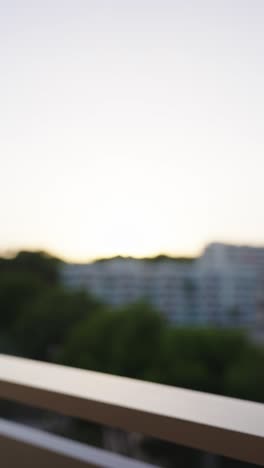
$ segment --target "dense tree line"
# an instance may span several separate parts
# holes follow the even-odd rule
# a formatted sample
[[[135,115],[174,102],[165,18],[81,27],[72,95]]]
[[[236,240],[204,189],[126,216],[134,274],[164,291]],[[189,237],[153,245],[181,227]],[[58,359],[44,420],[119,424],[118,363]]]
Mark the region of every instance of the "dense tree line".
[[[183,328],[170,325],[162,316],[146,303],[139,303],[115,309],[101,303],[86,292],[64,290],[59,280],[60,261],[42,252],[33,253],[22,252],[12,259],[0,259],[0,352],[11,354],[124,376],[246,399],[264,402],[264,348],[255,345],[241,332],[231,330],[198,328]],[[158,454],[170,461],[166,466],[184,465],[199,466],[200,455],[194,451],[162,442],[156,442],[146,439],[145,445],[155,458]],[[90,440],[98,432],[86,425],[84,429]],[[78,438],[84,427],[79,424],[73,435]],[[242,466],[233,464],[229,465],[224,462],[223,466]]]
[[[36,253],[22,252],[12,259],[0,259],[0,351],[104,372],[237,397],[264,402],[264,350],[249,341],[245,334],[232,330],[197,328],[180,328],[169,324],[147,304],[139,303],[114,310],[108,307],[83,291],[70,291],[63,289],[59,282],[58,271],[59,261],[41,252]]]

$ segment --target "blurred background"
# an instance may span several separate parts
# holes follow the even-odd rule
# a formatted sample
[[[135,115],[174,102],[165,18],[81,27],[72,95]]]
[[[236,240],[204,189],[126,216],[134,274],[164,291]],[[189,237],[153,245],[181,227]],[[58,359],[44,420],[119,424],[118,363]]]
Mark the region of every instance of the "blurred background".
[[[0,1],[0,51],[1,55],[0,96],[1,219],[0,242],[0,352],[264,403],[264,284],[263,153],[264,5],[261,0],[168,0],[111,0]],[[207,461],[199,452],[143,437],[134,439],[121,432],[3,402],[0,407],[2,415],[137,457],[158,462],[162,466],[245,466],[240,463],[221,458]]]

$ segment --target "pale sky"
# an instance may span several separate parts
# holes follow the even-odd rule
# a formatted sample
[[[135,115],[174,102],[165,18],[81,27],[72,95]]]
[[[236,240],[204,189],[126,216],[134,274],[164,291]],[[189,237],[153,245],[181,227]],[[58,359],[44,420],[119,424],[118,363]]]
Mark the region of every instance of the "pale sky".
[[[27,248],[48,250],[71,260],[83,260],[100,256],[123,255],[150,255],[162,252],[184,255],[196,254],[207,242],[215,240],[264,245],[264,130],[264,0],[0,0],[0,156],[1,160],[0,209],[0,250]]]

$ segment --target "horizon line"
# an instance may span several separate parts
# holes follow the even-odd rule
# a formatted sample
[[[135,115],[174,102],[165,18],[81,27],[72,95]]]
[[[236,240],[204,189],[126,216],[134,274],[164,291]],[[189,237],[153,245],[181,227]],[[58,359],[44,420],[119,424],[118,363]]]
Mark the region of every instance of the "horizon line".
[[[119,252],[109,255],[102,255],[85,257],[76,256],[64,255],[55,250],[41,246],[32,248],[28,246],[22,246],[15,248],[0,249],[0,257],[5,258],[13,258],[21,252],[29,252],[33,253],[42,252],[63,262],[68,263],[79,264],[94,263],[98,261],[110,260],[117,258],[141,260],[153,260],[162,256],[177,260],[192,260],[200,256],[205,249],[210,245],[219,244],[236,247],[264,248],[264,241],[263,244],[251,242],[250,243],[240,242],[237,243],[229,241],[214,240],[205,242],[201,248],[196,250],[196,253],[185,252],[161,251],[157,251],[149,254],[141,255],[136,255]]]

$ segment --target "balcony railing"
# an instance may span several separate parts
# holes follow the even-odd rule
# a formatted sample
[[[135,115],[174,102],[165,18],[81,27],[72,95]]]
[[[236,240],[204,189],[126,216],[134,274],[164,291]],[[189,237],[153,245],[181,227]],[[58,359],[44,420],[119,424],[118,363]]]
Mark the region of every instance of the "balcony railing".
[[[264,405],[257,403],[219,396],[120,377],[8,356],[0,355],[0,397],[6,399],[53,411],[69,416],[76,417],[128,431],[139,432],[146,435],[216,454],[264,466]],[[0,425],[0,451],[10,462],[7,467],[25,466],[20,463],[23,456],[28,460],[27,466],[42,466],[36,457],[44,461],[43,466],[48,466],[48,460],[54,459],[50,466],[75,468],[83,466],[111,466],[116,467],[151,466],[143,463],[129,461],[127,458],[107,453],[102,450],[90,448],[78,443],[30,429],[26,429],[16,424],[1,420]],[[55,463],[55,456],[59,461]]]

